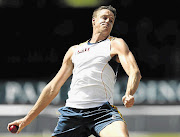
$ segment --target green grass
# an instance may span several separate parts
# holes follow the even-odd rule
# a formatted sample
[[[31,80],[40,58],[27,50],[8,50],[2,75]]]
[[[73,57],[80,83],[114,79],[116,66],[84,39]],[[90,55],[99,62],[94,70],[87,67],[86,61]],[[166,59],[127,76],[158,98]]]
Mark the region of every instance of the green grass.
[[[134,134],[131,136],[129,137],[180,137],[180,133],[149,133],[145,134]]]
[[[180,137],[180,134],[176,134],[166,133],[167,134],[164,133],[162,134],[153,134],[149,136],[154,137]]]

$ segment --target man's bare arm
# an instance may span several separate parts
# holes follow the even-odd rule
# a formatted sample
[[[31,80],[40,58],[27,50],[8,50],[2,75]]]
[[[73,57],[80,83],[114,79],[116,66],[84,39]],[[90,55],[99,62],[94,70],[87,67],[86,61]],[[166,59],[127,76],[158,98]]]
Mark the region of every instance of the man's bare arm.
[[[23,118],[19,120],[17,120],[13,122],[8,124],[8,130],[11,125],[15,125],[19,126],[18,132],[17,133],[21,132],[22,129],[26,126],[31,123],[33,119],[35,119],[42,110],[50,104],[52,100],[56,97],[59,92],[60,89],[65,82],[72,73],[73,67],[72,60],[71,62],[71,57],[73,53],[74,47],[71,47],[67,52],[65,56],[64,57],[62,65],[59,71],[53,79],[47,84],[43,90],[34,106],[32,108],[27,115]]]
[[[129,49],[127,45],[123,39],[117,38],[112,43],[114,49],[113,49],[116,54],[117,54],[119,58],[119,62],[120,62],[123,68],[129,77],[128,80],[126,92],[124,98],[123,96],[123,101],[126,107],[130,107],[133,106],[134,102],[134,98],[133,96],[137,89],[140,81],[141,77],[140,71],[138,67],[134,57],[132,53]]]

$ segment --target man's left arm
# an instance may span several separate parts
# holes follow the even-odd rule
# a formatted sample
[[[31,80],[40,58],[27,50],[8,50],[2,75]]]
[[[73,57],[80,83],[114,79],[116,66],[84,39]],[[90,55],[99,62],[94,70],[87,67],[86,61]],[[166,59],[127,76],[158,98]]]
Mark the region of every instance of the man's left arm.
[[[132,107],[134,104],[134,98],[133,96],[137,89],[141,78],[140,70],[139,69],[135,59],[132,53],[129,49],[127,45],[124,40],[120,38],[116,38],[116,39],[112,41],[112,47],[113,52],[118,55],[119,62],[120,62],[123,68],[129,77],[128,79],[126,92],[122,99],[123,103],[124,103],[125,107]]]

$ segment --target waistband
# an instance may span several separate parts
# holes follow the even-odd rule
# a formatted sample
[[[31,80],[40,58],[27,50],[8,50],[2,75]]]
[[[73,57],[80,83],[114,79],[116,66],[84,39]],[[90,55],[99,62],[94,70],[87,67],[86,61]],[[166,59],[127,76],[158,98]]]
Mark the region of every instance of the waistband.
[[[109,102],[106,102],[102,105],[97,107],[85,109],[80,109],[69,107],[65,107],[73,111],[78,113],[79,112],[83,112],[92,111],[100,109],[107,109],[112,108],[112,104],[111,106]]]

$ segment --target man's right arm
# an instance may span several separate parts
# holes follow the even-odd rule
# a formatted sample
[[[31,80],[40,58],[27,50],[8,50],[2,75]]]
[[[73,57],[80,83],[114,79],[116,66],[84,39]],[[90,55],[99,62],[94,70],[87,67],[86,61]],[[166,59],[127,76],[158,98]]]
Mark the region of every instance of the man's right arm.
[[[13,122],[8,124],[8,130],[11,125],[15,125],[19,126],[18,132],[17,133],[21,132],[22,129],[26,126],[31,123],[33,119],[35,119],[42,110],[50,104],[52,100],[56,97],[59,92],[60,89],[65,82],[72,73],[73,68],[73,64],[71,58],[73,54],[74,50],[74,46],[69,49],[64,57],[62,65],[60,69],[54,78],[47,84],[43,90],[34,106],[32,108],[27,115],[23,118],[19,120],[17,120]]]

